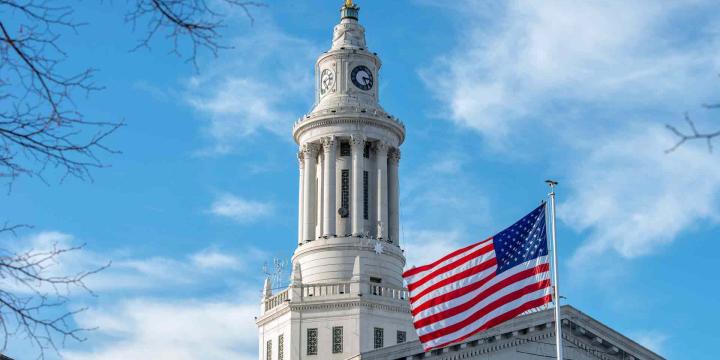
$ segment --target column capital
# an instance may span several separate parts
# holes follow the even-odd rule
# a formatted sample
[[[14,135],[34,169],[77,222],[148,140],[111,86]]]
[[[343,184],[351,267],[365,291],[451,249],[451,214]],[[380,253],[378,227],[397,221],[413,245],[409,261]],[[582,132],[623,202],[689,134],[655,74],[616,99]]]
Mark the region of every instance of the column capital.
[[[326,154],[331,152],[331,151],[335,150],[337,142],[335,136],[328,136],[330,137],[325,137],[321,139],[323,150]]]
[[[399,163],[399,162],[401,158],[401,152],[399,148],[392,148],[389,153],[389,158],[390,162],[395,164]]]
[[[364,145],[366,141],[366,137],[363,135],[352,135],[350,141],[351,146],[354,147],[364,146]]]
[[[389,148],[388,144],[384,142],[380,141],[378,141],[373,144],[373,150],[378,153],[387,155]]]
[[[302,172],[302,170],[304,166],[304,159],[303,152],[301,149],[297,154],[300,169]]]
[[[303,144],[301,152],[302,152],[305,159],[313,157],[318,155],[318,154],[320,147],[318,144],[314,143],[305,143],[307,144]]]

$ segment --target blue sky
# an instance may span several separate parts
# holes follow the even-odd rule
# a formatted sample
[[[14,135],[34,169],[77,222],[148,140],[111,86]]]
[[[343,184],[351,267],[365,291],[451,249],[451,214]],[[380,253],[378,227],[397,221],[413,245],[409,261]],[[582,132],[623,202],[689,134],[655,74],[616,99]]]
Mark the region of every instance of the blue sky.
[[[568,303],[669,358],[711,359],[719,338],[715,329],[720,320],[720,296],[713,273],[720,257],[717,234],[720,217],[720,154],[710,154],[702,143],[691,143],[668,155],[663,152],[676,141],[663,124],[682,126],[682,113],[689,112],[700,128],[715,130],[719,114],[702,109],[700,104],[720,101],[720,16],[713,1],[652,2],[478,1],[462,0],[366,1],[359,2],[370,48],[382,57],[381,104],[406,123],[408,133],[401,162],[401,234],[410,265],[422,263],[427,257],[492,235],[533,209],[546,195],[545,178],[558,179],[561,288]],[[35,227],[3,242],[13,249],[87,243],[87,248],[62,260],[53,271],[71,271],[113,261],[112,267],[88,281],[99,297],[73,294],[75,303],[90,308],[75,319],[80,326],[97,327],[83,344],[69,343],[63,353],[67,359],[256,359],[255,316],[258,310],[263,261],[291,257],[297,235],[297,149],[290,136],[292,123],[312,107],[314,58],[328,48],[341,1],[270,1],[268,8],[256,10],[253,27],[239,11],[226,29],[226,41],[235,47],[216,58],[201,56],[198,70],[168,52],[170,46],[159,38],[149,51],[129,52],[140,38],[123,19],[126,3],[81,3],[75,18],[89,22],[77,35],[67,34],[62,41],[69,54],[68,68],[98,67],[97,82],[107,88],[79,101],[87,117],[123,121],[128,124],[109,140],[124,153],[104,158],[112,167],[95,171],[92,183],[71,179],[46,185],[36,179],[20,179],[0,203],[0,211],[9,222],[32,223]],[[8,354],[22,358],[33,349],[18,340]]]

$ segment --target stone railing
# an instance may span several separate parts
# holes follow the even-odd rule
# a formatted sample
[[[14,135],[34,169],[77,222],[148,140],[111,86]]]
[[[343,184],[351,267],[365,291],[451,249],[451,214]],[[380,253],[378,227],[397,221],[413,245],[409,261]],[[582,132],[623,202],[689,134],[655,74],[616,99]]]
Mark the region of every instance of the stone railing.
[[[351,282],[343,282],[341,283],[303,284],[300,288],[303,300],[298,301],[311,301],[314,299],[320,300],[320,298],[342,298],[351,296]],[[363,295],[370,296],[374,296],[391,299],[408,301],[409,297],[409,292],[405,289],[386,286],[374,283],[365,283],[361,287]],[[288,288],[265,300],[264,305],[265,312],[279,306],[283,303],[290,300],[290,294],[291,288]]]
[[[265,311],[267,311],[278,306],[289,299],[289,295],[288,290],[287,288],[279,293],[265,300]]]
[[[377,284],[370,284],[370,295],[392,298],[393,299],[404,300],[409,299],[409,294],[408,290],[391,287],[384,286]]]
[[[302,286],[303,297],[313,297],[332,296],[350,294],[350,282],[346,283],[341,283],[319,284],[306,284]]]

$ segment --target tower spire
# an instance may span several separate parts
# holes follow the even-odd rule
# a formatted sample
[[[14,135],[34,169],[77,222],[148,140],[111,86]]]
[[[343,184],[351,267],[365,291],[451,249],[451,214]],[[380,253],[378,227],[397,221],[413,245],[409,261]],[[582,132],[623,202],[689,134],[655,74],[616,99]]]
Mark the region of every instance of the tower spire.
[[[347,18],[357,20],[359,19],[359,12],[360,8],[355,4],[354,4],[352,0],[345,0],[345,4],[344,5],[341,9],[341,19],[345,19]]]

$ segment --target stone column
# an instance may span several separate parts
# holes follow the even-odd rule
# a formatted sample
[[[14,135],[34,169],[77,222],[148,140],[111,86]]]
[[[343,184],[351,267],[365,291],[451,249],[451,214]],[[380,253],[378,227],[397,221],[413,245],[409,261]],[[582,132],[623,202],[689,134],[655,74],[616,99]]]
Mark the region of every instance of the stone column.
[[[315,239],[315,221],[316,177],[317,156],[319,148],[317,144],[307,143],[303,145],[304,170],[303,179],[303,241],[311,241]]]
[[[352,220],[352,236],[360,236],[363,231],[363,182],[364,160],[363,154],[365,145],[365,136],[353,135],[351,139],[352,163],[352,177],[351,190],[352,194],[350,215]]]
[[[324,196],[324,206],[323,217],[324,225],[323,227],[324,231],[323,235],[326,237],[336,236],[336,180],[336,142],[335,137],[328,137],[323,139],[324,161],[324,178],[323,182]]]
[[[304,188],[304,162],[303,151],[298,152],[299,168],[299,193],[298,216],[298,243],[302,244],[304,239],[303,224],[303,220],[304,204],[303,200]]]
[[[388,166],[388,149],[387,144],[379,141],[375,144],[375,149],[377,169],[376,168],[377,178],[377,220],[377,238],[380,239],[389,240],[388,233],[388,180],[387,176]]]
[[[324,168],[325,160],[324,155],[322,152],[322,146],[321,142],[318,146],[319,157],[318,155],[318,163],[316,168],[315,189],[315,211],[316,227],[315,234],[316,238],[321,238],[324,232],[323,212],[324,210],[323,204],[324,194]]]
[[[392,150],[389,156],[388,183],[389,191],[389,216],[390,242],[391,242],[399,246],[400,241],[399,216],[399,170],[400,150],[396,148]]]

